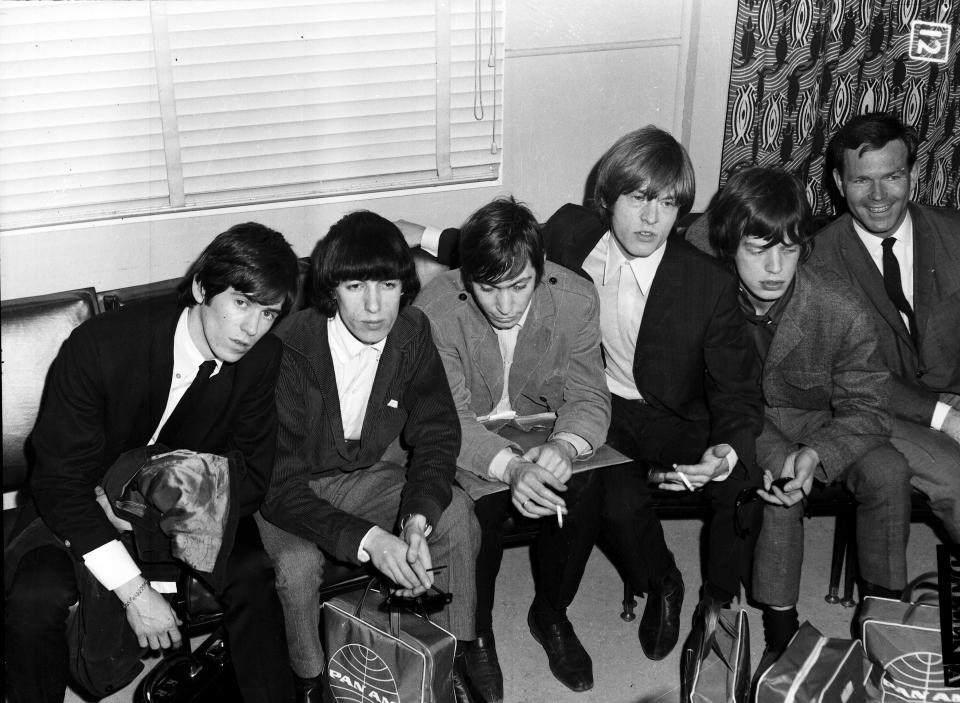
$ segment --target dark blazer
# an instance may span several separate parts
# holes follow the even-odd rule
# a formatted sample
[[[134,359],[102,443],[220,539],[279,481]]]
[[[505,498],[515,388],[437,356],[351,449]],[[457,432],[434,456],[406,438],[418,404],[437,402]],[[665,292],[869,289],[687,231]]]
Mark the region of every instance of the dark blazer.
[[[877,331],[881,358],[892,373],[894,379],[890,407],[896,415],[926,425],[930,422],[940,392],[960,394],[960,213],[953,210],[934,208],[910,203],[909,208],[914,228],[914,302],[919,345],[915,345],[902,318],[884,291],[882,275],[854,230],[851,215],[845,214],[816,234],[814,253],[808,265],[832,271],[848,281],[863,296]]]
[[[78,327],[66,341],[50,369],[44,398],[32,439],[37,456],[30,484],[37,510],[51,530],[66,542],[77,558],[118,537],[94,497],[94,488],[121,453],[145,445],[155,430],[167,402],[173,369],[173,339],[181,308],[175,305],[134,305],[95,317]],[[184,422],[169,447],[230,456],[233,480],[237,482],[241,516],[257,510],[269,483],[275,448],[276,419],[274,388],[280,361],[280,342],[269,335],[261,339],[238,363],[223,364],[218,374],[211,379],[199,404]]]
[[[755,456],[755,440],[762,428],[762,403],[759,386],[759,370],[744,319],[739,309],[736,278],[713,259],[676,236],[670,236],[649,293],[636,344],[633,371],[638,390],[650,405],[685,420],[710,423],[709,443],[727,442],[735,449],[742,465],[752,472]],[[581,265],[608,229],[594,211],[571,203],[560,208],[542,228],[547,258],[589,279]],[[445,230],[441,240],[441,253],[456,234],[455,230]]]
[[[386,340],[372,388],[358,446],[348,446],[344,436],[334,369],[327,334],[328,318],[312,308],[291,315],[275,332],[283,340],[284,350],[277,390],[279,425],[276,463],[272,483],[262,510],[263,516],[281,528],[311,541],[340,560],[356,562],[360,541],[375,523],[347,513],[315,494],[308,482],[313,478],[366,468],[378,463],[397,438],[411,453],[399,514],[421,513],[434,526],[450,502],[460,442],[459,422],[441,361],[431,337],[429,322],[419,308],[403,307]]]
[[[762,404],[759,387],[759,371],[744,320],[738,306],[736,279],[713,259],[674,235],[667,240],[664,256],[651,285],[636,344],[633,371],[638,390],[649,404],[686,420],[710,423],[709,444],[725,442],[733,445],[743,466],[750,470],[754,463],[756,438],[762,427]],[[586,276],[581,265],[608,229],[593,210],[567,203],[543,226],[547,258]]]
[[[802,265],[798,269],[793,293],[784,310],[764,363],[762,380],[766,417],[764,431],[757,441],[758,457],[762,467],[771,469],[776,474],[780,467],[771,465],[801,444],[817,450],[827,481],[837,480],[852,463],[884,442],[890,431],[890,418],[885,410],[889,392],[889,372],[882,366],[877,351],[877,343],[869,314],[846,283],[817,273]],[[810,414],[804,411],[823,411],[829,414],[829,421],[802,422]],[[801,419],[800,427],[792,419]]]

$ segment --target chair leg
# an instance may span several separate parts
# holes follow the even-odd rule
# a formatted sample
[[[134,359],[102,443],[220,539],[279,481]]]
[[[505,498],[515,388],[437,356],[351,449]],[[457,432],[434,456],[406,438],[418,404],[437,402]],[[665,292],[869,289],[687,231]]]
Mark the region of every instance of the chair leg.
[[[858,576],[858,572],[856,540],[854,517],[851,515],[846,518],[850,523],[850,527],[848,530],[848,543],[846,549],[846,561],[843,598],[840,602],[845,607],[854,607],[856,603],[853,596],[854,585]]]
[[[632,588],[626,579],[624,582],[624,595],[622,603],[623,607],[620,617],[627,622],[631,622],[636,619],[635,610],[637,603]]]
[[[839,591],[839,585],[848,539],[847,533],[849,524],[842,515],[837,515],[835,522],[831,567],[828,593],[825,597],[826,603],[835,604],[840,602]]]

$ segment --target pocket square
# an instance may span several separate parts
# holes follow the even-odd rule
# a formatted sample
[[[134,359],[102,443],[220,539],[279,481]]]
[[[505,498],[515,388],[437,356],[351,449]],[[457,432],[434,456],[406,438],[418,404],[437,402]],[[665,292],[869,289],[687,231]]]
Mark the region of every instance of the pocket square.
[[[396,409],[398,408],[398,401],[394,399],[392,399],[388,401],[387,406],[391,408]]]

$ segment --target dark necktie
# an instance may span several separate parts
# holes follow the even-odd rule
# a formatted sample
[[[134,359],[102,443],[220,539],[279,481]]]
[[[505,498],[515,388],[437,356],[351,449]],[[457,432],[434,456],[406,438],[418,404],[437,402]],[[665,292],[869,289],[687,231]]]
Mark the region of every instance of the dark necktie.
[[[172,449],[172,441],[176,436],[184,421],[198,404],[203,392],[216,365],[216,361],[208,360],[202,363],[195,378],[182,397],[165,423],[158,436],[157,443],[166,445]]]
[[[881,243],[883,250],[882,261],[884,285],[887,295],[901,313],[907,317],[909,330],[912,338],[916,339],[915,319],[913,310],[906,299],[903,290],[898,259],[893,251],[893,245],[897,241],[895,237],[886,237]]]

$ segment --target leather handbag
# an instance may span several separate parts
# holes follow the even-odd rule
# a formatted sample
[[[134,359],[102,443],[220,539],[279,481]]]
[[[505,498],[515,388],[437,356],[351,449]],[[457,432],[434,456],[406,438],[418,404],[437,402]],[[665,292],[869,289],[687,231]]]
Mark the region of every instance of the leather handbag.
[[[771,667],[761,674],[757,684],[756,703],[825,703],[835,701],[847,703],[859,703],[867,700],[863,672],[863,649],[859,640],[826,637],[809,622],[804,622],[792,639],[784,652]]]
[[[456,639],[454,635],[431,622],[425,615],[382,604],[371,580],[364,589],[333,598],[323,603],[323,623],[326,661],[323,690],[326,703],[351,703],[357,701],[389,701],[393,703],[454,703],[453,672]]]
[[[960,688],[947,686],[945,680],[941,633],[941,616],[936,589],[936,572],[921,574],[906,586],[902,600],[868,597],[863,600],[860,619],[864,650],[873,666],[867,682],[868,693],[877,699],[887,702],[902,701],[960,701]]]
[[[684,645],[681,657],[681,702],[686,703],[746,703],[749,695],[751,669],[750,662],[749,625],[746,611],[742,609],[734,613],[724,613],[718,603],[703,603],[698,610],[691,633]]]

